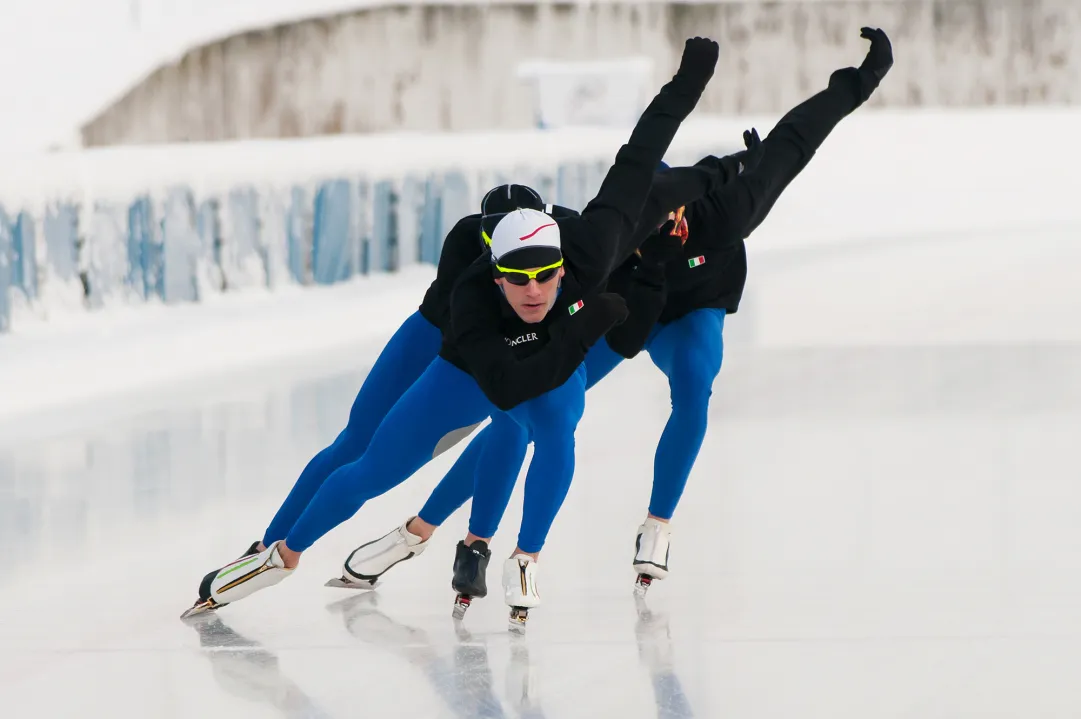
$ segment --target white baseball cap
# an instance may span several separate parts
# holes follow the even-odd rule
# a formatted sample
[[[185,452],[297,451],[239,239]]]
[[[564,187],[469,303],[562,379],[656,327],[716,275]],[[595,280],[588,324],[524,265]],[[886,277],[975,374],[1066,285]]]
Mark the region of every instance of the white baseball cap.
[[[492,257],[495,263],[511,269],[529,269],[548,266],[562,259],[560,239],[560,229],[554,217],[534,209],[519,209],[499,217],[493,229],[489,232]]]

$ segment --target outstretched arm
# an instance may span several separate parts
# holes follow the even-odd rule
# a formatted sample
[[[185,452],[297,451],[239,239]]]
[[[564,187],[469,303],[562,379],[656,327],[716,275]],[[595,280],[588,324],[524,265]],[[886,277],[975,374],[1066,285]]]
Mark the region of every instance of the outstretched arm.
[[[746,149],[721,158],[711,157],[690,167],[680,167],[661,170],[655,173],[653,184],[637,225],[631,245],[637,248],[664,223],[671,213],[688,206],[704,197],[718,195],[746,171],[753,170],[760,162],[764,153],[762,142],[754,128],[743,133]]]
[[[763,156],[758,166],[745,172],[733,183],[723,186],[703,198],[702,202],[725,221],[741,239],[750,235],[766,217],[781,194],[806,166],[836,126],[869,98],[893,63],[892,47],[884,31],[862,28],[861,36],[871,41],[869,52],[859,68],[849,67],[838,70],[831,75],[828,87],[790,110],[783,117],[763,141]],[[724,163],[724,158],[706,157],[695,166],[715,168]]]
[[[602,285],[613,268],[634,249],[634,233],[652,184],[654,173],[680,125],[694,108],[713,73],[718,55],[718,44],[705,38],[691,38],[686,43],[680,68],[671,81],[664,86],[642,114],[627,143],[621,147],[595,198],[589,202],[578,219],[561,224],[564,251],[582,288],[588,292]]]

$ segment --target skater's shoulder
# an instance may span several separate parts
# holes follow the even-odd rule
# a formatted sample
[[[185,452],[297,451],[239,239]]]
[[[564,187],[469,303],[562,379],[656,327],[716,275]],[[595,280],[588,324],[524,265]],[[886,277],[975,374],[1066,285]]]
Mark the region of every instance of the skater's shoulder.
[[[475,259],[459,276],[454,284],[451,297],[452,307],[458,306],[464,309],[473,309],[462,307],[464,305],[471,305],[479,301],[487,301],[498,292],[498,286],[494,283],[492,273],[490,255],[484,254]]]
[[[471,233],[478,235],[481,229],[481,221],[482,217],[479,213],[462,217],[457,221],[448,233],[448,237],[458,234]]]

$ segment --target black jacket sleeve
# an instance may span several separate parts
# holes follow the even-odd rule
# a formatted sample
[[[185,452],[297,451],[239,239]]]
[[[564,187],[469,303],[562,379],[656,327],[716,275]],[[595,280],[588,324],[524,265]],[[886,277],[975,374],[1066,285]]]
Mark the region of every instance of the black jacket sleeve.
[[[717,188],[702,198],[694,214],[709,213],[724,231],[710,233],[711,237],[727,240],[746,238],[760,225],[782,193],[807,165],[835,127],[862,103],[860,77],[856,68],[845,68],[832,74],[828,87],[790,110],[762,142],[765,152],[758,167]],[[695,167],[720,168],[721,161],[710,155],[696,163]]]
[[[695,78],[678,74],[662,88],[640,117],[627,143],[621,147],[596,196],[587,205],[579,218],[570,218],[560,224],[563,252],[574,270],[577,281],[587,293],[602,287],[612,269],[636,247],[634,230],[639,221],[658,166],[681,123],[695,107],[709,77]]]
[[[490,269],[483,258],[470,267],[455,286],[451,301],[451,340],[473,377],[491,402],[501,410],[506,411],[567,381],[585,358],[586,349],[575,339],[554,334],[546,345],[534,355],[519,360],[498,329],[500,306],[497,298],[493,296]]]
[[[705,165],[700,162],[694,166],[672,168],[655,172],[653,184],[634,231],[627,255],[618,257],[617,264],[623,261],[666,221],[669,214],[681,207],[687,207],[703,197],[719,193],[722,187],[734,179],[735,175],[719,162]]]
[[[634,358],[644,346],[664,307],[666,296],[663,265],[651,264],[636,256],[632,256],[613,272],[607,290],[621,295],[627,303],[629,314],[625,321],[608,332],[605,339],[612,350],[626,359]]]

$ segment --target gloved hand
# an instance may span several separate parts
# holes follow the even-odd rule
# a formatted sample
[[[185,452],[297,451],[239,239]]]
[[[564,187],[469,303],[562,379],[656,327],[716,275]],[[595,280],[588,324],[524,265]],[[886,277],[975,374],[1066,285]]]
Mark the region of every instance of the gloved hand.
[[[718,43],[707,38],[695,37],[686,40],[681,62],[676,75],[684,77],[701,87],[705,87],[713,75],[719,55],[719,47]]]
[[[752,171],[757,168],[765,153],[764,147],[756,129],[752,129],[743,133],[743,137],[746,149],[743,153],[737,153],[744,156],[741,158],[742,166],[741,174]]]
[[[829,85],[830,89],[856,91],[856,108],[868,100],[893,65],[893,56],[891,43],[885,33],[879,29],[863,27],[860,36],[871,41],[871,47],[859,68],[848,67],[837,70],[830,76]]]
[[[667,262],[682,257],[684,244],[688,235],[686,221],[680,212],[680,216],[671,218],[655,233],[649,236],[638,249],[638,253],[643,263],[652,266],[662,266]]]
[[[870,75],[873,79],[876,87],[891,68],[894,62],[891,42],[883,30],[869,27],[862,27],[860,36],[870,41],[871,45],[867,55],[859,68],[860,73]]]
[[[746,149],[721,158],[718,161],[725,173],[725,177],[721,180],[722,184],[729,182],[737,176],[754,170],[761,161],[765,151],[756,129],[752,128],[749,132],[744,130],[743,137]]]
[[[625,321],[630,314],[624,299],[616,293],[602,293],[586,298],[583,302],[583,307],[572,315],[552,324],[549,331],[553,335],[577,340],[583,348],[590,348],[613,327]]]

